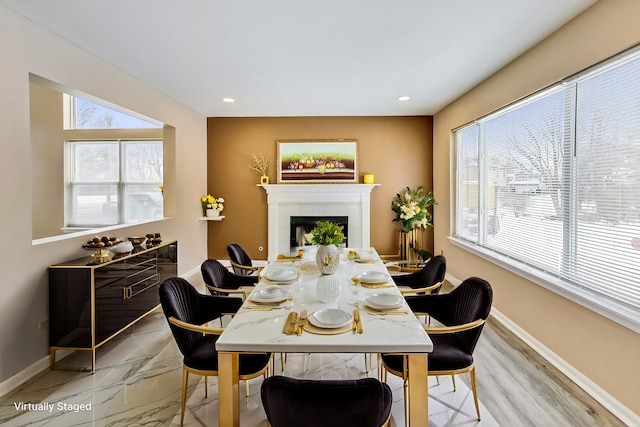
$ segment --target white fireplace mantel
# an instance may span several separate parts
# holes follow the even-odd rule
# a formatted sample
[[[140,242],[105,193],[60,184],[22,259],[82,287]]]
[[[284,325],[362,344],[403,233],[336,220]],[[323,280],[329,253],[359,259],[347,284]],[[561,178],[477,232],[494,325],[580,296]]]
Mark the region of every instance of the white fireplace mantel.
[[[371,190],[380,184],[268,184],[259,186],[263,187],[267,193],[268,213],[268,260],[275,260],[278,254],[290,255],[290,216],[347,216],[349,220],[348,234],[349,246],[354,247],[370,247],[370,198]]]

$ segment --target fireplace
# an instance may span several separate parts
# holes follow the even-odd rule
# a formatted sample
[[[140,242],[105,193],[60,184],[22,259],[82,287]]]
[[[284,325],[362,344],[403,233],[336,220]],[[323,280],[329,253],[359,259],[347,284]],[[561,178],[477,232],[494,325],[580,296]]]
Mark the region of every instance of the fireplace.
[[[268,184],[259,186],[264,188],[267,194],[268,212],[268,260],[275,260],[279,254],[292,256],[291,227],[291,217],[347,217],[348,229],[345,234],[350,247],[370,247],[370,199],[371,191],[380,184]]]
[[[300,247],[312,244],[304,240],[304,235],[310,232],[315,226],[317,221],[329,221],[337,224],[343,226],[343,230],[345,237],[343,244],[348,247],[348,216],[290,216],[290,242],[291,252]]]

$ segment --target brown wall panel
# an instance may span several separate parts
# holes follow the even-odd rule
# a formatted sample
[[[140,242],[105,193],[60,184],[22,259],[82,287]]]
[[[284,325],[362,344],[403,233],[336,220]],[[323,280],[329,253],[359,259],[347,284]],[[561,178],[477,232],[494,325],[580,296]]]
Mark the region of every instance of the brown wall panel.
[[[421,185],[430,191],[432,186],[432,117],[428,116],[412,117],[285,117],[263,118],[208,118],[208,190],[213,196],[225,198],[225,219],[221,222],[208,222],[208,254],[210,258],[227,258],[226,247],[229,242],[236,242],[243,246],[253,259],[267,259],[267,202],[265,190],[255,185],[259,183],[259,175],[248,168],[251,153],[264,155],[272,161],[269,172],[270,183],[276,183],[276,141],[283,139],[357,139],[359,144],[359,182],[362,183],[364,173],[373,173],[379,186],[374,189],[371,196],[371,244],[382,253],[395,253],[397,249],[397,231],[400,225],[392,222],[394,215],[390,207],[392,198],[404,187]],[[432,245],[431,232],[428,243]],[[258,250],[259,246],[264,248],[263,253]]]

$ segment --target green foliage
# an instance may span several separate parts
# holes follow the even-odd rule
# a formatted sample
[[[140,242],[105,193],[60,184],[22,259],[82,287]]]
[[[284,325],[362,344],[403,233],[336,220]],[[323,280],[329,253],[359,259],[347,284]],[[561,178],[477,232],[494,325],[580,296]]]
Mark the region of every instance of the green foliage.
[[[422,229],[433,226],[431,213],[426,209],[430,206],[437,204],[437,202],[433,197],[431,191],[425,195],[422,187],[413,188],[407,187],[396,195],[392,201],[391,208],[396,214],[396,218],[392,221],[397,221],[402,223],[402,231],[407,232],[417,228]]]
[[[310,232],[308,240],[313,244],[326,245],[333,244],[337,246],[344,241],[343,226],[337,224],[329,221],[318,221],[315,228]]]

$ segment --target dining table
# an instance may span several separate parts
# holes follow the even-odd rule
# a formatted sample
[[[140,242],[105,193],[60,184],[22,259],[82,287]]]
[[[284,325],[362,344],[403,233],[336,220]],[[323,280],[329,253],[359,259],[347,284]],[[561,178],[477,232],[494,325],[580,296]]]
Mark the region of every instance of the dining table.
[[[275,353],[399,353],[407,355],[408,381],[408,425],[428,426],[428,355],[433,349],[433,344],[421,323],[409,308],[374,248],[341,248],[340,253],[340,264],[336,274],[322,275],[312,256],[287,258],[270,262],[262,271],[260,280],[246,298],[242,306],[225,327],[216,344],[218,359],[219,427],[240,427],[239,354],[244,353],[270,352]]]

